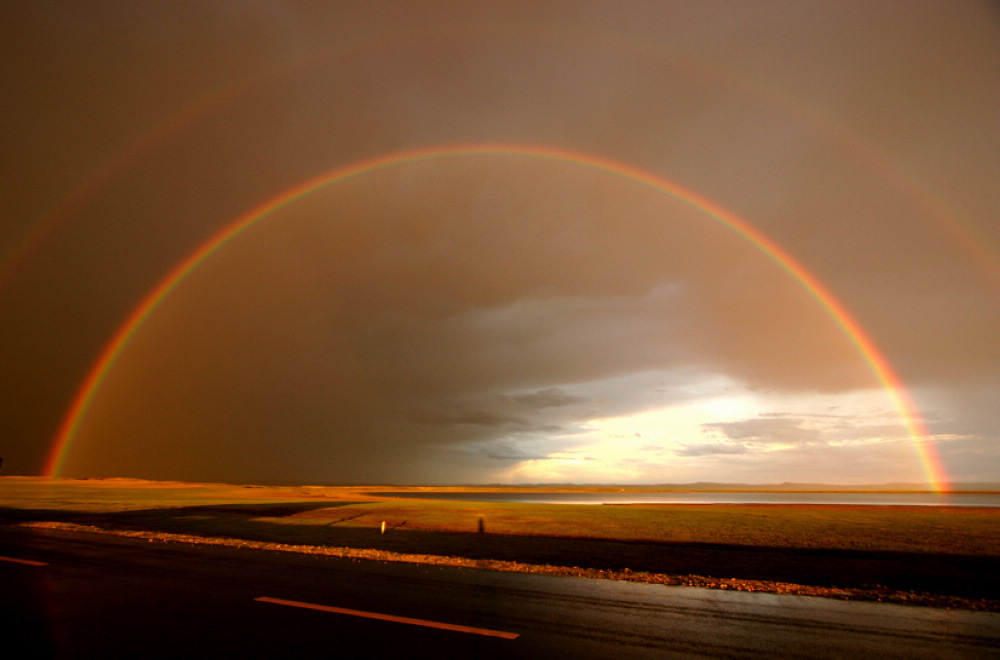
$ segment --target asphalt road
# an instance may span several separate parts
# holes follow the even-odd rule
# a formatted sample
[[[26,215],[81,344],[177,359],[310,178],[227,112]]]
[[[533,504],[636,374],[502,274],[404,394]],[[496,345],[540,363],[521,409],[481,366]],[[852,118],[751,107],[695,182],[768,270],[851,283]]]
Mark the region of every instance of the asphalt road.
[[[715,657],[828,657],[973,658],[1000,657],[1000,618],[998,614],[651,585],[352,560],[259,551],[144,542],[107,536],[0,527],[0,629],[6,658],[314,658],[511,657],[620,658],[710,656]]]

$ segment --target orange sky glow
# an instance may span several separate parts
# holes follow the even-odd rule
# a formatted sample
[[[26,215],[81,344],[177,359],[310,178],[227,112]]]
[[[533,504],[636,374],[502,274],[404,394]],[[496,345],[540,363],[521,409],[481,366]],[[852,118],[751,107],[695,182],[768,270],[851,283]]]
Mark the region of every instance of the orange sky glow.
[[[836,484],[1000,482],[1000,14],[987,2],[519,3],[485,6],[438,2],[308,3],[268,1],[246,5],[16,3],[3,7],[2,65],[8,98],[3,224],[0,228],[0,453],[5,473],[269,483],[576,483],[803,482]]]

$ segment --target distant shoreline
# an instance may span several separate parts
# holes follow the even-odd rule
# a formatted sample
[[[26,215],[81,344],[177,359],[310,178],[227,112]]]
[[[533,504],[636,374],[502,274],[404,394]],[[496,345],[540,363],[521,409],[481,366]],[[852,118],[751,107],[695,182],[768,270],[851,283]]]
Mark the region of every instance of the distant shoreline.
[[[423,490],[365,491],[369,495],[394,498],[495,503],[501,502],[530,504],[650,506],[678,505],[685,506],[736,506],[761,505],[784,506],[797,505],[808,506],[907,507],[1000,508],[1000,495],[992,493],[969,492],[949,493],[918,492],[795,491],[574,491],[525,490],[509,491],[453,490]]]
[[[438,491],[445,492],[556,492],[579,493],[599,492],[650,493],[935,493],[925,484],[901,483],[849,485],[792,483],[768,484],[736,484],[705,482],[685,484],[498,484],[402,485],[387,483],[354,484],[314,483],[305,484],[287,481],[266,482],[220,481],[204,481],[158,480],[133,477],[48,477],[37,475],[0,475],[0,480],[13,480],[91,483],[98,483],[106,486],[117,484],[133,486],[177,487],[220,486],[255,488],[300,488],[309,489],[334,488],[412,492]],[[947,492],[955,494],[971,494],[1000,495],[1000,483],[975,483],[954,483]]]

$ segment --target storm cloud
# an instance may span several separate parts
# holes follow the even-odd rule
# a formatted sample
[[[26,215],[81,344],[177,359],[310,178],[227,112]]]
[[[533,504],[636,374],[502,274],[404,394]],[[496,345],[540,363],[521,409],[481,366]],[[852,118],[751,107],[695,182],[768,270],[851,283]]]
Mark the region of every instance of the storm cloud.
[[[65,475],[288,482],[655,481],[735,480],[918,481],[924,477],[903,424],[871,362],[885,360],[908,389],[949,472],[962,480],[999,480],[1000,270],[1000,125],[1000,46],[995,11],[988,3],[698,3],[510,3],[486,7],[419,2],[214,4],[203,6],[14,2],[3,6],[1,65],[8,99],[0,262],[0,418],[5,470],[38,474],[92,367],[157,284],[221,230],[303,183],[372,158],[429,149],[454,155],[400,160],[295,196],[207,255],[143,317],[93,390],[64,456]],[[803,272],[768,255],[759,239],[735,231],[728,211],[793,257]],[[802,272],[827,288],[850,318],[806,289]],[[844,327],[852,322],[873,343],[867,358]],[[697,198],[729,210],[708,213]]]

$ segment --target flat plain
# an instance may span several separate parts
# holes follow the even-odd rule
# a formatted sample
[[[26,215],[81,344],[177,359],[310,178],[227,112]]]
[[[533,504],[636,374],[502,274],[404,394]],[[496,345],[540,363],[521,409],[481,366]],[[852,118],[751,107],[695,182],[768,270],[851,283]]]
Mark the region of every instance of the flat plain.
[[[138,535],[164,542],[209,543],[345,556],[384,561],[408,561],[688,585],[1000,611],[1000,508],[912,506],[712,504],[573,505],[458,501],[388,497],[385,490],[415,494],[429,489],[398,487],[281,487],[146,481],[127,479],[82,480],[5,477],[0,478],[0,524],[76,529],[82,532]],[[468,488],[472,491],[511,490],[499,488]]]

